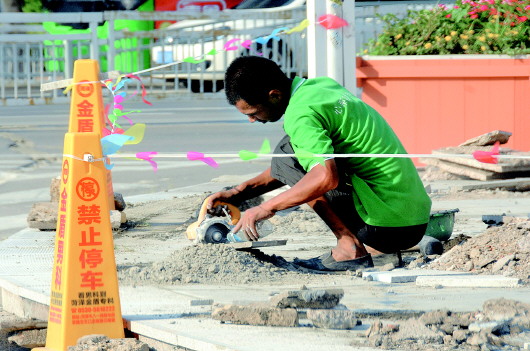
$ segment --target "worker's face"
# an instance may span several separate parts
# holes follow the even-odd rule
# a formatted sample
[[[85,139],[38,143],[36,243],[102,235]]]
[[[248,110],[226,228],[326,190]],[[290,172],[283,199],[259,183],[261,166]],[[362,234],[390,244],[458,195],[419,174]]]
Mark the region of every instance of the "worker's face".
[[[283,115],[285,111],[285,108],[282,103],[281,98],[276,98],[274,97],[269,99],[269,101],[263,104],[253,105],[249,105],[246,101],[242,99],[238,101],[235,105],[238,110],[242,113],[246,115],[251,123],[258,122],[265,123],[278,121]]]

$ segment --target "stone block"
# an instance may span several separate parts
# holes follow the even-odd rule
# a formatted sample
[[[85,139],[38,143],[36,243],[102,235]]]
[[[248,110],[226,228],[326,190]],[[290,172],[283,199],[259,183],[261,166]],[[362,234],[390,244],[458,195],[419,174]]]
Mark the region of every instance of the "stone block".
[[[470,275],[470,273],[449,271],[444,271],[421,269],[396,269],[389,272],[363,272],[362,277],[366,279],[370,279],[374,281],[378,281],[388,283],[405,283],[412,282],[416,281],[418,277],[423,276],[431,276],[459,275],[457,276],[466,275]]]
[[[321,309],[332,308],[338,305],[338,304],[344,295],[344,289],[333,289],[313,290],[307,289],[309,290],[286,291],[270,298],[270,305],[279,308],[308,308]]]
[[[349,310],[325,309],[309,309],[306,313],[307,317],[312,323],[315,327],[330,329],[352,329],[356,326],[361,324],[361,320],[358,319],[353,311]]]
[[[416,280],[416,285],[421,286],[428,286],[433,287],[437,286],[448,287],[473,287],[477,288],[482,287],[518,287],[520,284],[520,279],[495,275],[464,275],[466,276],[458,275],[440,275],[438,276],[419,276]]]
[[[55,230],[57,221],[58,209],[58,202],[40,202],[34,204],[30,210],[27,219],[28,227],[41,230]]]
[[[493,145],[497,140],[501,144],[507,143],[512,133],[506,131],[497,130],[472,138],[466,141],[458,146],[482,146]]]
[[[230,322],[235,324],[268,326],[294,327],[298,326],[298,314],[296,310],[291,308],[278,308],[262,306],[255,306],[251,305],[247,306],[233,305],[222,305],[214,308],[212,312],[212,318],[224,322]]]

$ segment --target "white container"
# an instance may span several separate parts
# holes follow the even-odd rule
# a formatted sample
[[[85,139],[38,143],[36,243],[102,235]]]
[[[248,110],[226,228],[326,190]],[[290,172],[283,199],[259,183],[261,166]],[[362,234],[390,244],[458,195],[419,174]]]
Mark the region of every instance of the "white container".
[[[260,240],[272,233],[274,229],[274,226],[268,220],[265,220],[257,222],[256,227],[258,234]],[[243,230],[240,229],[236,234],[231,231],[227,234],[227,241],[232,243],[237,242],[244,242],[249,241],[246,236]]]

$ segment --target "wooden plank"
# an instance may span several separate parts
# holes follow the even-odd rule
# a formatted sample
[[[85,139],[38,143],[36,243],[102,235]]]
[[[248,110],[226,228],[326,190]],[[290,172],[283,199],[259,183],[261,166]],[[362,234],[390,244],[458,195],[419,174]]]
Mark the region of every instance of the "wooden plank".
[[[255,248],[266,247],[277,246],[281,246],[286,245],[287,240],[272,240],[268,241],[251,241],[235,243],[227,243],[226,245],[233,247],[237,250],[242,250]]]

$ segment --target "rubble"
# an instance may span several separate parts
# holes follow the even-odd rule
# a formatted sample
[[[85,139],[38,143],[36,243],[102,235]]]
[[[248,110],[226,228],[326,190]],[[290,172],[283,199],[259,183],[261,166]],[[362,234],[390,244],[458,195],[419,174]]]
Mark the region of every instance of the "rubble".
[[[297,310],[292,308],[277,308],[260,305],[238,306],[240,305],[219,305],[214,308],[212,312],[211,317],[222,322],[228,322],[236,324],[240,324],[262,326],[293,327],[297,327],[299,322]]]
[[[443,270],[470,272],[478,274],[500,274],[505,276],[518,278],[526,283],[530,283],[530,220],[526,218],[520,218],[512,217],[510,221],[500,226],[492,226],[483,233],[464,242],[454,247],[431,263],[427,264],[425,268]]]
[[[31,228],[41,230],[56,230],[60,193],[60,178],[56,177],[51,180],[50,191],[50,202],[42,202],[34,203],[28,214],[27,219],[28,227]],[[115,210],[111,210],[110,213],[111,226],[113,229],[117,229],[127,221],[126,214],[122,211],[127,207],[122,195],[118,193],[114,193],[114,202]]]
[[[32,329],[30,330],[25,330],[16,332],[12,335],[8,337],[8,342],[15,343],[21,347],[29,348],[44,347],[46,342],[46,329]]]
[[[336,289],[314,290],[304,289],[306,290],[290,291],[284,292],[272,297],[269,302],[272,306],[280,308],[310,308],[325,309],[332,308],[338,305],[339,302],[344,295],[344,289]]]
[[[530,305],[507,299],[495,299],[486,301],[483,305],[482,311],[477,311],[465,313],[454,313],[448,310],[439,310],[427,312],[419,317],[390,323],[377,320],[372,323],[365,336],[371,346],[386,348],[395,348],[413,350],[430,350],[434,348],[438,350],[518,350],[524,347],[524,340],[529,336],[530,325],[526,324],[529,319]]]

